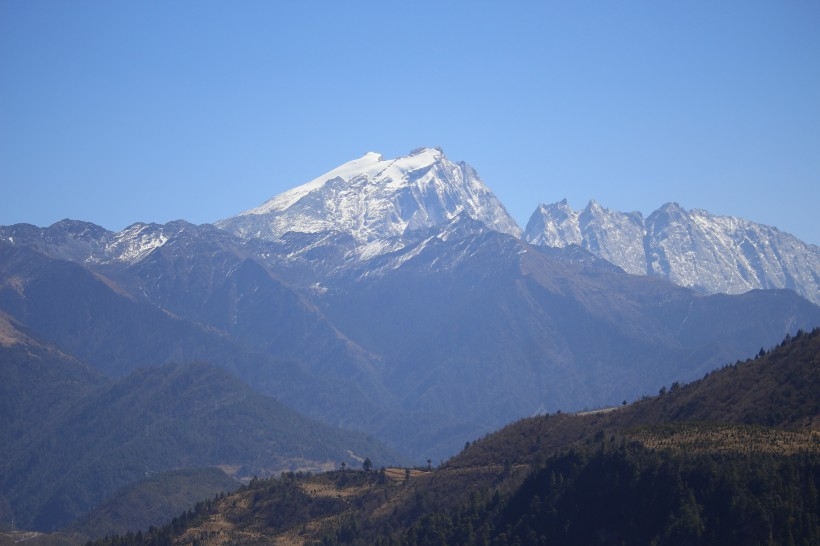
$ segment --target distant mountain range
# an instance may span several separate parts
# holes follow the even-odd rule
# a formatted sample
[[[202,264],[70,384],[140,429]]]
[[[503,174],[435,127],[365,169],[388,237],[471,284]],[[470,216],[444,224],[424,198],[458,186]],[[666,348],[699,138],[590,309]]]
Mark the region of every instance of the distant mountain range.
[[[740,294],[755,289],[787,288],[795,291],[816,304],[820,304],[820,247],[802,242],[793,236],[773,228],[735,217],[715,216],[703,210],[687,211],[675,203],[668,203],[645,218],[638,212],[627,213],[611,211],[592,201],[581,211],[574,210],[564,201],[550,205],[540,205],[529,221],[523,238],[532,244],[562,247],[577,245],[633,274],[659,276],[678,284],[712,293]]]
[[[719,366],[756,354],[799,330],[820,325],[820,308],[792,289],[749,290],[741,295],[709,294],[674,284],[659,274],[637,276],[616,258],[636,255],[635,244],[643,248],[642,217],[592,211],[589,218],[601,217],[595,245],[573,235],[576,222],[566,206],[566,220],[541,218],[542,234],[560,232],[560,238],[537,235],[537,222],[531,221],[524,236],[504,208],[468,165],[452,163],[436,148],[388,161],[373,153],[335,169],[256,208],[213,225],[137,223],[117,234],[83,221],[66,220],[45,228],[24,224],[0,227],[0,311],[13,341],[14,357],[1,353],[27,378],[18,390],[30,408],[43,395],[35,381],[39,350],[28,350],[34,344],[71,363],[90,378],[74,384],[78,397],[67,397],[59,429],[72,430],[79,415],[88,422],[100,406],[92,404],[103,393],[141,393],[127,405],[167,407],[172,414],[191,416],[176,402],[192,396],[194,408],[223,396],[216,387],[197,388],[197,375],[238,390],[241,381],[267,402],[254,399],[253,407],[276,403],[292,424],[307,431],[317,421],[339,428],[359,430],[412,460],[443,459],[471,440],[522,416],[619,404],[658,390],[660,386],[703,376]],[[301,449],[315,462],[361,457],[362,446],[383,460],[401,456],[354,433],[335,438],[324,452],[311,443],[271,447],[264,455],[214,446],[213,457],[186,459],[180,454],[195,447],[182,444],[161,470],[200,465],[241,464],[263,472],[291,461]],[[35,477],[40,471],[19,431],[34,426],[17,401],[0,417],[8,421],[4,456],[15,465],[0,466],[0,491],[14,511],[27,493],[26,482],[45,492]],[[63,515],[46,523],[40,516],[46,505],[26,501],[27,518],[40,527],[68,521],[112,493],[110,488],[72,495],[71,484],[53,493]],[[731,253],[726,237],[709,253],[663,242],[649,264],[704,264],[715,252]],[[70,436],[114,454],[113,445],[126,440],[91,428]],[[241,443],[238,436],[224,435],[229,420],[185,425],[219,442]],[[676,233],[704,215],[671,214],[665,224],[651,216],[654,233]],[[784,269],[800,258],[799,246],[788,249],[779,243],[794,239],[768,237]],[[160,418],[149,423],[168,443],[181,422]],[[103,458],[123,481],[136,480],[136,475]],[[254,420],[234,425],[261,434],[265,427]],[[167,402],[155,402],[152,385],[168,396]],[[584,220],[581,236],[597,224]],[[236,419],[259,415],[237,410]],[[64,474],[83,477],[84,469]]]
[[[710,293],[740,294],[755,289],[790,289],[820,305],[820,248],[774,228],[735,217],[716,216],[699,209],[688,211],[671,202],[644,218],[640,212],[609,211],[593,200],[582,211],[572,209],[566,201],[537,207],[523,233],[501,203],[468,164],[450,162],[440,149],[420,148],[406,156],[388,160],[373,152],[344,164],[307,183],[277,195],[260,206],[214,224],[246,242],[274,244],[277,259],[305,259],[327,251],[346,258],[347,262],[395,252],[460,217],[472,218],[488,229],[522,238],[530,244],[561,248],[575,244],[633,274],[663,277],[679,285]],[[16,244],[33,245],[50,256],[93,264],[136,263],[184,229],[214,229],[176,221],[163,225],[137,223],[116,234],[86,222],[64,220],[45,230],[26,224],[0,227],[0,237]],[[270,249],[259,249],[257,258],[271,253]]]

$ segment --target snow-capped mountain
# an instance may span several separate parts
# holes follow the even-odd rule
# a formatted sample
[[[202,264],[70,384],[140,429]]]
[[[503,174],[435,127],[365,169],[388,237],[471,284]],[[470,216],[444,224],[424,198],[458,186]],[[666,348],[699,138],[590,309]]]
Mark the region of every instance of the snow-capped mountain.
[[[530,219],[523,238],[532,244],[560,247],[576,244],[634,274],[662,276],[682,286],[699,288],[711,293],[739,294],[754,289],[788,288],[794,290],[814,303],[820,303],[820,248],[803,242],[791,235],[771,227],[734,217],[713,215],[700,209],[687,211],[675,203],[668,203],[645,218],[638,212],[626,213],[608,210],[592,200],[583,211],[575,211],[564,201],[550,205],[540,205]]]
[[[52,257],[83,263],[94,263],[103,264],[110,263],[133,264],[139,262],[155,249],[161,247],[171,238],[186,230],[216,230],[212,225],[197,226],[181,220],[161,225],[153,223],[148,224],[139,222],[132,225],[119,232],[112,232],[92,223],[65,219],[44,229],[27,224],[20,224],[9,226],[0,226],[0,239],[13,244],[31,246]]]
[[[280,239],[288,232],[315,233],[334,231],[349,234],[361,245],[382,241],[444,224],[463,213],[497,231],[520,236],[520,229],[501,203],[480,179],[476,171],[463,162],[453,164],[438,148],[420,148],[403,157],[388,159],[372,152],[340,166],[309,182],[278,195],[258,207],[221,221],[215,225],[244,238]]]

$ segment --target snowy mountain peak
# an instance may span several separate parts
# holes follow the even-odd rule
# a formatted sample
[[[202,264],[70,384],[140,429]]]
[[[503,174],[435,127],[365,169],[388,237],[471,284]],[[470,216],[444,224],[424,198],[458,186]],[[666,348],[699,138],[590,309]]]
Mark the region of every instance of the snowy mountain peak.
[[[606,209],[592,200],[579,214],[564,202],[539,206],[528,223],[524,239],[530,243],[558,247],[576,244],[634,274],[662,276],[682,286],[697,287],[708,292],[738,294],[754,289],[786,288],[793,289],[814,303],[820,303],[820,248],[805,243],[774,228],[734,217],[716,216],[702,209],[685,210],[679,203],[667,203],[645,218],[639,212],[625,213]]]
[[[526,227],[525,234],[531,236],[527,239],[528,243],[555,247],[563,247],[573,244],[581,245],[582,239],[581,232],[579,226],[579,213],[569,206],[567,200],[563,198],[561,202],[549,205],[539,204],[537,211],[532,215]]]
[[[462,212],[496,230],[518,236],[521,231],[503,206],[468,165],[449,161],[440,148],[418,148],[406,156],[388,160],[375,151],[343,164],[308,182],[278,195],[258,207],[217,223],[218,227],[246,238],[255,237],[277,241],[287,232],[317,233],[325,231],[336,231],[350,234],[361,244],[404,235],[409,232],[443,225]]]

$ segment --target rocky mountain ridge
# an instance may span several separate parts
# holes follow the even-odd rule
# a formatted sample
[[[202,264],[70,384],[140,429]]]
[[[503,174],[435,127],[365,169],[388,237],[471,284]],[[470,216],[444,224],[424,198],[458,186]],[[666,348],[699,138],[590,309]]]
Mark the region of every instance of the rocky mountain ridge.
[[[439,148],[419,148],[407,156],[388,160],[372,152],[272,198],[260,206],[214,224],[196,226],[180,220],[163,225],[136,223],[116,234],[88,222],[65,220],[43,229],[24,224],[0,227],[0,238],[15,244],[31,245],[50,256],[82,263],[125,265],[137,263],[179,233],[219,229],[237,238],[232,244],[245,247],[256,259],[294,279],[305,279],[306,272],[312,283],[322,283],[312,272],[322,270],[320,277],[343,270],[362,270],[362,264],[383,255],[383,267],[399,264],[395,259],[424,238],[437,237],[445,224],[464,229],[470,219],[473,230],[488,229],[523,238],[527,243],[562,248],[575,244],[633,274],[663,277],[679,285],[710,293],[740,294],[754,289],[790,289],[820,305],[820,248],[774,228],[735,217],[713,215],[699,208],[689,211],[671,202],[646,217],[637,212],[626,213],[606,209],[593,200],[582,210],[573,210],[566,201],[537,207],[523,233],[500,202],[468,164],[450,162]]]
[[[687,210],[675,203],[668,203],[645,218],[638,212],[625,213],[607,209],[592,200],[582,211],[574,210],[564,201],[550,205],[540,205],[528,222],[523,238],[532,244],[560,247],[577,245],[633,274],[659,276],[678,284],[712,293],[740,294],[754,289],[790,288],[815,303],[820,303],[820,247],[806,243],[775,228],[735,217],[713,215],[701,209]]]
[[[316,233],[334,231],[349,234],[360,244],[382,241],[446,223],[462,212],[504,233],[520,235],[520,229],[501,203],[466,163],[454,163],[448,160],[439,148],[418,148],[407,156],[385,160],[381,155],[372,152],[342,165],[307,183],[277,195],[260,206],[216,223],[219,227],[244,238],[281,239],[287,232]]]

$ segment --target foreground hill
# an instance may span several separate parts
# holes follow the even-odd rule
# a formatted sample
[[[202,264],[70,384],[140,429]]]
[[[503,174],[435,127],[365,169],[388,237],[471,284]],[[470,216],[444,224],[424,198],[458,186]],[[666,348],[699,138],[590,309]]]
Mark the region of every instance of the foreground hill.
[[[802,333],[754,360],[725,367],[691,384],[663,389],[662,394],[623,407],[582,414],[559,414],[525,419],[466,446],[461,453],[435,470],[336,472],[316,476],[291,474],[269,481],[256,481],[234,494],[199,504],[149,535],[110,538],[97,544],[156,542],[162,544],[250,544],[255,543],[332,544],[816,544],[820,534],[820,434],[816,431],[820,412],[820,329],[810,334]]]

